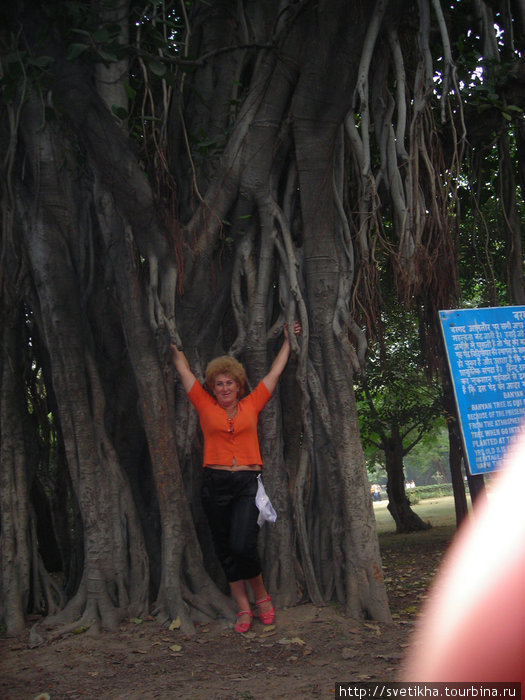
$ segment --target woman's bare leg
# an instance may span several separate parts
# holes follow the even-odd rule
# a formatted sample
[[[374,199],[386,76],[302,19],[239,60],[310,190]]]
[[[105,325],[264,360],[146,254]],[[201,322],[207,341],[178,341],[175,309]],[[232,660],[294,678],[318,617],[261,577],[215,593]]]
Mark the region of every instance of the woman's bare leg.
[[[253,592],[256,601],[262,601],[268,597],[268,593],[266,589],[262,578],[262,574],[259,574],[258,576],[248,580]],[[267,601],[260,604],[259,608],[261,612],[266,613],[270,611],[273,607],[272,601]]]
[[[238,612],[246,611],[250,611],[251,608],[247,593],[245,581],[244,580],[240,580],[229,583],[232,595],[236,602],[238,607]],[[238,621],[242,623],[247,622],[251,619],[249,615],[243,615],[238,617]]]

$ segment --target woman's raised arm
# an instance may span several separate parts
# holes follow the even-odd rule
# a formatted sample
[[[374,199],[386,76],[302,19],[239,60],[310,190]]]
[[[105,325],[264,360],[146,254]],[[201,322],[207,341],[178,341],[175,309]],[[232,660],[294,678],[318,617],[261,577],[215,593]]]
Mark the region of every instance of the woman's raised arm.
[[[174,344],[172,343],[170,347],[172,354],[173,363],[181,379],[184,389],[188,393],[191,389],[196,379],[196,378],[191,369],[188,361],[183,351]]]
[[[262,380],[270,392],[273,394],[279,379],[287,363],[290,353],[290,344],[287,325],[285,324],[283,331],[284,336],[284,340],[280,350],[273,362],[267,375]],[[301,327],[299,323],[295,321],[294,328],[294,334],[297,335],[301,332]]]

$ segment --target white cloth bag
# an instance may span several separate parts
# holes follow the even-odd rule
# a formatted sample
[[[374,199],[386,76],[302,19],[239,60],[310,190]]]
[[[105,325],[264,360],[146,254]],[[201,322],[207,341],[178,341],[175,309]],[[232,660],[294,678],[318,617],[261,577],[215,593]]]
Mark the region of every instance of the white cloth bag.
[[[259,510],[259,514],[257,522],[259,527],[263,525],[265,521],[275,522],[277,518],[277,515],[263,486],[261,475],[257,475],[258,487],[255,502]]]

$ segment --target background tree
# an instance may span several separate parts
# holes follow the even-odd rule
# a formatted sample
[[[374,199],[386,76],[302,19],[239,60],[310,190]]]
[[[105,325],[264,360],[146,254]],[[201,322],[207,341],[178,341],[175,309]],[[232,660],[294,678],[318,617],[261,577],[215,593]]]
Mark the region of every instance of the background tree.
[[[161,621],[179,616],[187,632],[196,618],[232,614],[217,572],[199,502],[199,439],[196,422],[169,365],[168,340],[181,341],[197,374],[214,353],[228,351],[244,361],[252,386],[263,376],[275,352],[282,323],[298,317],[305,331],[279,391],[267,408],[261,426],[267,488],[281,517],[262,537],[265,578],[278,602],[339,600],[349,614],[389,619],[358,425],[352,375],[365,358],[365,326],[373,330],[378,314],[376,250],[388,249],[401,298],[416,299],[430,320],[447,303],[456,270],[450,217],[464,133],[448,25],[466,17],[464,2],[443,10],[438,2],[314,2],[310,1],[231,2],[62,2],[30,0],[4,8],[0,32],[2,89],[1,266],[2,297],[1,554],[3,617],[10,632],[21,628],[29,600],[42,601],[52,623],[115,626],[121,618],[153,610]],[[37,536],[44,512],[51,513],[64,581],[59,591],[46,584],[45,569],[55,565]],[[487,20],[470,40],[474,46],[493,28]],[[63,522],[71,524],[69,544],[58,531]],[[45,443],[45,450],[33,453],[27,448]]]
[[[359,418],[364,445],[370,444],[382,450],[387,477],[388,509],[396,524],[396,532],[409,532],[429,528],[412,509],[405,488],[406,478],[403,460],[435,426],[438,418],[442,412],[442,398],[438,379],[430,379],[420,358],[417,320],[412,312],[398,308],[395,304],[383,302],[381,342],[370,346],[365,371],[359,386],[358,401]]]

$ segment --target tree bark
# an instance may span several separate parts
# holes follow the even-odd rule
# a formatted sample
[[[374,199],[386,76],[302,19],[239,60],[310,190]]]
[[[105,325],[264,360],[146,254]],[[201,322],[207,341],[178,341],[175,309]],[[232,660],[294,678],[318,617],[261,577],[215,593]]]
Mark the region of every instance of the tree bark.
[[[405,490],[405,478],[403,466],[403,450],[402,441],[396,426],[392,426],[390,436],[383,445],[385,456],[385,464],[388,478],[387,483],[387,492],[389,500],[388,509],[396,524],[396,533],[413,532],[431,528],[430,522],[425,523],[412,509]]]
[[[321,545],[314,548],[314,559],[324,595],[328,598],[334,595],[343,601],[349,614],[384,620],[390,619],[381,570],[381,562],[374,524],[374,519],[359,433],[351,367],[344,337],[339,339],[334,331],[341,316],[348,323],[349,315],[344,306],[349,299],[341,299],[341,280],[353,275],[352,258],[342,254],[345,223],[335,205],[334,180],[326,175],[333,172],[340,127],[349,107],[363,35],[356,26],[334,46],[330,40],[341,25],[347,9],[345,3],[338,4],[328,12],[320,12],[315,18],[318,32],[308,37],[309,48],[294,98],[294,136],[303,227],[305,288],[309,304],[309,352],[308,385],[311,403],[313,440],[311,447],[315,481],[321,506],[310,525],[311,531],[324,533]],[[333,561],[328,572],[322,568],[327,556]],[[305,15],[304,22],[312,22],[314,17]],[[334,81],[338,82],[338,91],[334,90]]]
[[[345,224],[337,215],[331,176],[343,117],[351,102],[351,74],[359,56],[359,33],[345,40],[333,51],[333,36],[347,10],[343,2],[325,12],[318,8],[302,8],[286,37],[285,61],[271,53],[262,55],[234,130],[222,156],[221,167],[206,191],[205,200],[188,224],[190,244],[195,231],[195,255],[185,263],[185,277],[203,281],[185,294],[182,308],[191,313],[178,316],[187,330],[190,348],[195,345],[195,314],[214,303],[209,271],[220,267],[209,260],[220,239],[220,219],[233,217],[230,236],[239,240],[231,291],[234,303],[237,337],[231,348],[244,359],[253,386],[270,366],[266,342],[280,322],[298,317],[304,328],[298,373],[301,389],[305,437],[288,489],[282,448],[280,411],[267,411],[260,422],[269,495],[275,494],[280,515],[277,526],[264,534],[266,574],[281,587],[275,592],[278,600],[293,600],[297,586],[282,573],[299,571],[301,584],[315,600],[340,599],[352,615],[389,619],[366,476],[355,413],[355,401],[346,359],[350,354],[343,332],[334,336],[334,327],[348,323],[347,299],[342,296],[341,280],[346,276],[350,286],[353,272],[349,260],[338,249]],[[299,532],[298,568],[283,564],[290,558],[292,523]],[[301,199],[293,198],[304,225],[300,233],[294,227],[289,198],[295,183]],[[283,135],[280,126],[288,118],[293,129]],[[278,280],[279,299],[272,299],[272,285]],[[300,258],[295,251],[298,237],[303,247]],[[331,444],[336,434],[339,447],[319,448]],[[279,273],[273,271],[277,255]],[[305,292],[297,281],[305,279]],[[243,214],[243,225],[234,217]],[[341,394],[332,390],[334,381]],[[292,504],[286,501],[291,490]]]
[[[104,400],[97,371],[91,354],[92,338],[83,323],[81,293],[75,268],[75,252],[81,248],[83,230],[71,226],[72,217],[78,208],[73,187],[79,175],[69,162],[62,144],[58,144],[50,126],[36,130],[39,105],[31,95],[22,110],[21,126],[28,157],[28,170],[39,184],[39,201],[35,207],[21,187],[18,196],[20,212],[26,212],[20,226],[29,268],[32,272],[34,295],[31,300],[37,323],[49,353],[53,382],[69,469],[83,519],[85,561],[83,579],[78,590],[58,620],[75,619],[80,614],[83,622],[90,625],[96,620],[109,627],[115,627],[123,615],[140,614],[144,611],[148,595],[147,558],[130,491],[106,432],[104,424]],[[64,169],[69,175],[69,187],[63,184]],[[115,529],[115,517],[121,525]],[[96,495],[104,492],[103,500]]]
[[[190,595],[195,600],[202,591],[211,586],[202,564],[202,559],[186,497],[178,460],[175,440],[172,383],[172,373],[165,356],[163,371],[148,321],[142,295],[137,294],[136,282],[139,273],[130,229],[116,211],[113,200],[101,188],[98,193],[97,206],[101,230],[105,236],[108,254],[114,270],[121,319],[137,383],[140,408],[148,443],[160,510],[162,567],[155,611],[161,620],[180,618],[184,633],[193,633],[191,609],[183,600]],[[210,615],[219,612],[227,614],[227,607],[224,600],[218,594],[202,600],[201,607]]]
[[[445,417],[449,438],[449,462],[451,474],[454,497],[456,520],[457,528],[461,524],[468,515],[468,512],[464,481],[461,467],[463,460],[463,450],[457,411],[451,383],[448,377],[443,382],[444,396],[443,400]]]
[[[27,477],[28,468],[24,427],[27,423],[27,411],[23,403],[22,375],[19,364],[20,334],[12,317],[4,323],[2,337],[2,353],[0,361],[0,398],[0,582],[0,617],[4,622],[8,635],[16,635],[22,632],[25,626],[30,593],[31,552],[29,488]]]

